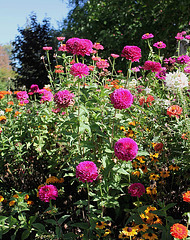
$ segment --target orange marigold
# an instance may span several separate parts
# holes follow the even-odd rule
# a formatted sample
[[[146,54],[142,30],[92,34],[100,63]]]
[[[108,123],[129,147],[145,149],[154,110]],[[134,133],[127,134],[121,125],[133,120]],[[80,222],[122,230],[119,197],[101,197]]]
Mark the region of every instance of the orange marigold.
[[[179,106],[177,105],[174,105],[170,106],[167,110],[167,116],[168,114],[171,118],[171,116],[176,116],[176,118],[179,118],[179,115],[181,115],[183,109]]]
[[[187,238],[188,234],[188,232],[187,227],[181,224],[177,223],[175,224],[170,228],[170,232],[172,236],[176,238],[181,239]]]
[[[182,196],[183,196],[183,201],[188,202],[190,203],[190,191],[185,192]]]

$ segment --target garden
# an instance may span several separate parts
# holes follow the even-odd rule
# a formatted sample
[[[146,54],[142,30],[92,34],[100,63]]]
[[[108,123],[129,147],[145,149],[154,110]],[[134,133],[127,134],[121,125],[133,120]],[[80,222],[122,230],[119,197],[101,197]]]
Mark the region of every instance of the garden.
[[[142,52],[138,46],[125,45],[121,53],[113,53],[105,59],[100,58],[105,46],[87,39],[77,38],[71,38],[66,41],[64,37],[57,37],[57,50],[49,46],[43,46],[44,54],[41,58],[46,68],[49,79],[49,84],[40,89],[37,84],[32,84],[29,90],[24,89],[0,91],[0,150],[1,154],[0,169],[0,239],[6,240],[43,239],[51,240],[66,239],[86,240],[101,239],[159,240],[190,239],[190,180],[189,176],[190,168],[190,62],[189,49],[185,55],[180,55],[180,44],[183,39],[190,40],[190,35],[184,31],[173,36],[176,40],[177,49],[176,54],[168,58],[164,57],[163,52],[168,46],[162,41],[154,42],[154,35],[150,33],[145,33],[140,40],[144,41],[147,53]],[[117,65],[120,61],[125,65],[125,69],[118,69]],[[50,52],[54,52],[54,63],[50,62]],[[146,61],[142,60],[147,55]]]

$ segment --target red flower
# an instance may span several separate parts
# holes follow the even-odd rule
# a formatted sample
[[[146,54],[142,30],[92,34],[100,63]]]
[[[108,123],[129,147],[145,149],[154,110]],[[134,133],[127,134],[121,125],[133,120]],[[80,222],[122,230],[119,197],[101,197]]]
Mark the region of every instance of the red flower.
[[[146,100],[144,96],[141,96],[139,100],[139,104],[142,105],[145,103],[147,103],[148,108],[150,103],[150,105],[152,105],[151,102],[155,100],[153,96],[152,95],[148,95]]]
[[[179,116],[182,112],[183,109],[179,106],[177,105],[174,105],[170,106],[167,110],[167,114],[171,117],[172,116],[176,116],[176,118],[179,118]]]
[[[139,60],[141,57],[141,49],[139,47],[135,46],[125,46],[122,51],[122,55],[121,56],[126,58],[127,59],[132,61],[133,62],[139,62]]]
[[[190,203],[190,191],[188,191],[184,193],[183,196],[183,201],[188,202]]]
[[[157,143],[154,145],[154,149],[157,153],[157,151],[161,151],[164,145],[162,144],[164,143]]]
[[[187,227],[181,224],[177,223],[175,224],[170,228],[170,232],[173,237],[175,238],[182,239],[187,238],[188,234],[188,232]]]
[[[147,61],[144,63],[143,69],[146,70],[151,70],[153,72],[159,72],[161,69],[161,64],[159,62]]]
[[[135,183],[131,185],[130,185],[128,189],[128,192],[132,195],[130,196],[138,197],[140,198],[145,192],[145,188],[143,184],[139,183]]]

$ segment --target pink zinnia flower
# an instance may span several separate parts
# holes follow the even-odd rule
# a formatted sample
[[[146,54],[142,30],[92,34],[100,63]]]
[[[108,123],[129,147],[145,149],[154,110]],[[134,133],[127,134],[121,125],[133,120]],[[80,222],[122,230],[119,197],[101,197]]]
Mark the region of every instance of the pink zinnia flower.
[[[110,95],[111,104],[113,104],[114,108],[119,109],[125,109],[129,108],[132,104],[134,99],[133,100],[133,95],[131,93],[128,89],[118,88],[120,89],[115,89],[113,93],[111,94]]]
[[[177,59],[177,62],[180,64],[186,64],[190,62],[190,57],[187,55],[181,55],[183,56],[179,56]]]
[[[146,39],[153,38],[155,36],[151,33],[147,33],[143,35],[142,38],[142,39]]]
[[[143,69],[146,70],[151,70],[153,72],[159,72],[161,69],[161,64],[159,62],[147,61],[144,63]]]
[[[16,95],[17,99],[19,100],[23,100],[29,98],[29,97],[26,91],[19,91]]]
[[[40,102],[42,103],[46,101],[52,101],[53,99],[53,94],[51,92],[44,89],[40,89],[38,92],[38,93],[44,95],[41,97],[41,101]]]
[[[176,33],[178,34],[174,37],[178,40],[181,40],[185,38],[183,37],[182,33]]]
[[[166,67],[162,67],[160,71],[155,74],[155,78],[156,76],[157,78],[165,80],[166,78]]]
[[[101,59],[100,61],[96,62],[96,66],[100,69],[103,69],[104,70],[110,66],[108,62],[106,61],[108,60]]]
[[[173,58],[169,57],[171,58],[166,59],[168,58],[164,59],[164,63],[170,66],[174,66],[176,62],[176,60],[177,59]]]
[[[66,42],[66,47],[67,51],[72,53],[72,54],[84,56],[87,55],[89,56],[93,49],[92,50],[93,45],[91,41],[87,39],[72,38],[70,39]]]
[[[128,189],[128,194],[129,192],[132,197],[136,197],[140,198],[145,192],[145,188],[143,184],[139,183],[134,183],[130,185]]]
[[[87,65],[85,64],[80,63],[76,63],[72,65],[70,71],[70,72],[74,77],[79,76],[77,77],[82,78],[83,75],[84,77],[88,75],[89,75],[89,69]]]
[[[75,95],[69,91],[68,90],[65,90],[57,92],[54,96],[54,102],[57,104],[58,108],[68,108],[66,107],[73,105],[74,103],[74,99],[72,98],[76,96]]]
[[[139,72],[140,70],[140,68],[138,67],[134,67],[130,70],[134,72]]]
[[[67,51],[66,46],[66,44],[61,44],[61,45],[58,49],[58,51],[61,51],[66,52]]]
[[[117,54],[112,54],[110,55],[114,58],[118,58],[120,56]]]
[[[190,65],[189,65],[185,67],[184,70],[185,73],[190,73]]]
[[[160,42],[154,43],[153,46],[159,49],[166,48],[166,44],[161,41]]]
[[[92,56],[92,60],[95,61],[100,61],[102,59],[100,57]]]
[[[64,41],[65,39],[65,37],[57,37],[57,40],[60,41]]]
[[[141,57],[141,49],[139,47],[135,46],[125,46],[122,51],[122,55],[121,56],[126,58],[127,59],[132,61],[133,62],[139,62],[139,60]]]
[[[38,92],[39,88],[38,85],[34,84],[32,84],[30,88],[31,92],[35,93]]]
[[[81,180],[83,183],[87,181],[88,182],[92,182],[96,180],[98,176],[98,171],[97,167],[95,163],[91,161],[82,161],[84,162],[80,162],[76,168],[76,178],[78,178],[80,182]]]
[[[190,40],[190,35],[186,35],[185,38],[189,40]]]
[[[47,51],[52,50],[52,47],[43,47],[43,50]]]
[[[133,139],[129,138],[121,138],[115,143],[114,150],[115,154],[117,158],[122,160],[125,161],[132,161],[136,156],[138,152],[138,146],[136,142]]]
[[[56,197],[58,197],[58,192],[57,188],[53,185],[44,185],[46,186],[42,186],[39,190],[39,197],[41,201],[45,202],[49,202],[51,200],[56,200]]]
[[[94,48],[97,50],[103,50],[105,48],[99,43],[94,43],[93,45],[93,49]]]

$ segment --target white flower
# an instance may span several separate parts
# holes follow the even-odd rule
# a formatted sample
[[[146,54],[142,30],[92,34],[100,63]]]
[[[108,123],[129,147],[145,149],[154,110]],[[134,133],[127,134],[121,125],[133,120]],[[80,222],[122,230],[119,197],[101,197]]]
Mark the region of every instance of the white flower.
[[[167,74],[166,75],[165,83],[167,88],[170,89],[177,89],[177,88],[181,89],[188,86],[188,80],[187,76],[182,72],[178,71],[177,72],[171,73],[171,72]]]
[[[0,110],[0,116],[4,116],[5,112],[2,110]]]
[[[137,80],[136,79],[132,79],[131,82],[130,81],[128,86],[131,88],[135,88],[137,84]]]
[[[145,94],[149,94],[152,90],[150,88],[147,87],[143,90],[147,93]]]

